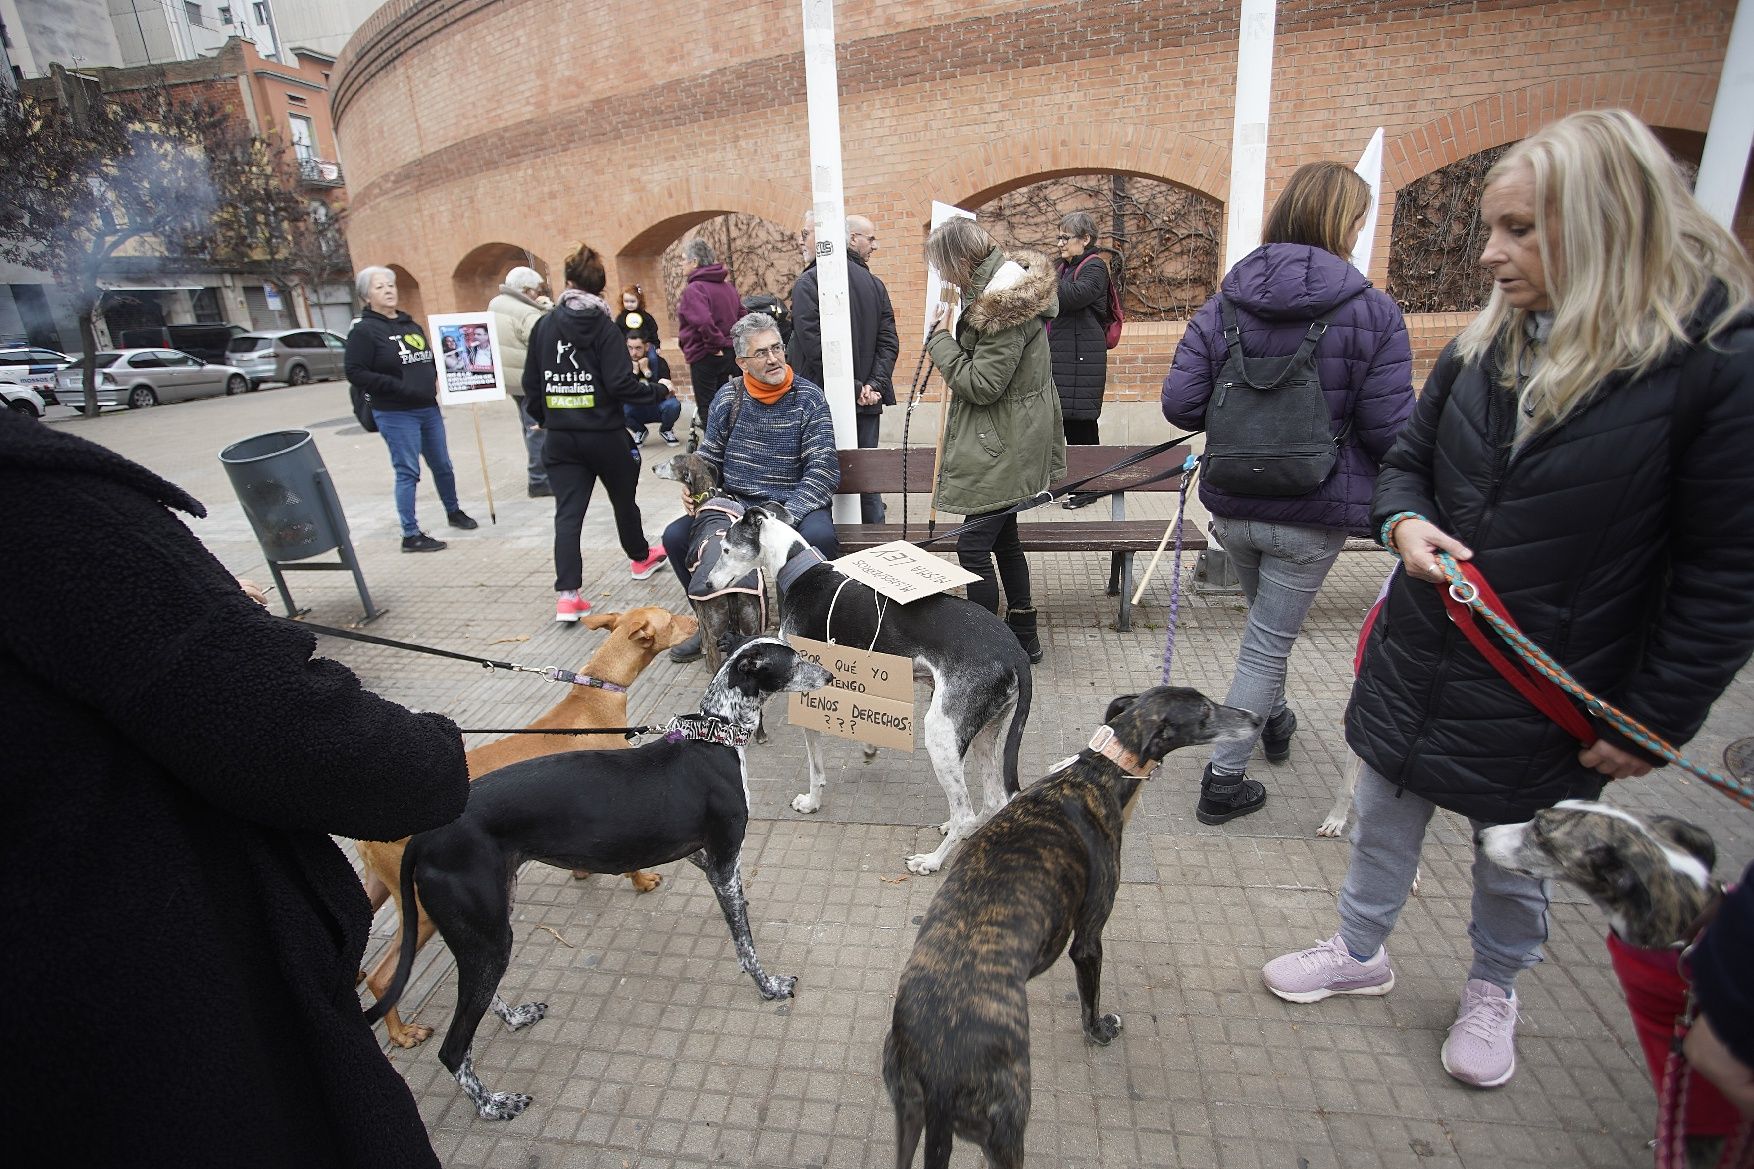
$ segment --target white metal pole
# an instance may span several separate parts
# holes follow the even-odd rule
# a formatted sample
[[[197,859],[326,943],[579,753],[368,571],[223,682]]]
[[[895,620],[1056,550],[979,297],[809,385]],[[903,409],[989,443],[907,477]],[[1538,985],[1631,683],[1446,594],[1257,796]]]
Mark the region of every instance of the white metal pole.
[[[1739,1],[1733,22],[1695,186],[1695,195],[1709,214],[1727,228],[1731,228],[1744,180],[1751,147],[1754,143],[1754,17],[1746,0]]]
[[[841,144],[833,0],[802,0],[805,64],[821,332],[825,386],[839,450],[857,446],[851,342]],[[837,494],[833,510],[836,522],[857,523],[860,518],[857,495]]]
[[[1264,192],[1277,0],[1242,0],[1226,241],[1226,272],[1258,245],[1264,216]]]

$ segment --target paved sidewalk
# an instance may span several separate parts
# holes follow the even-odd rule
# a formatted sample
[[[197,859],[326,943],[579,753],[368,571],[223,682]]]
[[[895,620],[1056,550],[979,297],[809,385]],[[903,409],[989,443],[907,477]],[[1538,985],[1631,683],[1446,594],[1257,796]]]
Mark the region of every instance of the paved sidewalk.
[[[1030,985],[1034,1091],[1029,1164],[1082,1167],[1647,1167],[1655,1101],[1602,948],[1603,917],[1569,889],[1556,892],[1548,961],[1523,979],[1518,1075],[1500,1091],[1469,1091],[1442,1072],[1437,1054],[1466,974],[1470,850],[1465,823],[1442,812],[1428,837],[1420,887],[1389,944],[1400,978],[1392,996],[1292,1007],[1264,991],[1257,970],[1269,957],[1330,935],[1348,845],[1314,836],[1346,764],[1338,722],[1350,685],[1353,636],[1390,562],[1381,553],[1345,554],[1320,597],[1291,661],[1290,687],[1302,722],[1288,766],[1256,765],[1271,794],[1264,812],[1219,829],[1192,817],[1203,752],[1174,755],[1132,821],[1124,843],[1123,884],[1106,935],[1105,1006],[1124,1015],[1126,1032],[1108,1049],[1082,1039],[1072,967],[1064,960]],[[886,752],[865,765],[856,744],[833,742],[823,811],[803,818],[788,807],[805,782],[801,740],[794,728],[774,724],[772,744],[749,751],[753,809],[745,859],[755,940],[768,970],[801,976],[793,1001],[764,1003],[739,969],[711,891],[691,865],[668,865],[661,889],[638,897],[625,881],[529,866],[518,885],[515,953],[501,990],[506,1001],[546,1000],[548,1017],[520,1034],[484,1022],[474,1054],[489,1087],[533,1093],[536,1102],[513,1122],[482,1122],[437,1061],[437,1041],[388,1055],[411,1084],[442,1160],[452,1167],[892,1166],[894,1123],[878,1070],[894,985],[939,878],[908,876],[902,858],[933,843],[946,806],[923,753]],[[212,512],[191,526],[231,570],[267,584],[264,562],[216,458],[224,444],[271,429],[309,428],[335,478],[374,599],[388,611],[371,632],[535,664],[581,665],[603,635],[552,623],[551,500],[525,498],[518,427],[509,402],[479,410],[499,515],[489,524],[469,411],[448,414],[464,507],[483,522],[476,533],[449,532],[429,482],[421,484],[421,515],[449,551],[401,555],[384,445],[352,423],[343,386],[332,383],[57,424],[112,447],[190,489]],[[1111,696],[1156,682],[1169,597],[1168,572],[1152,582],[1131,634],[1116,633],[1104,557],[1032,556],[1046,652],[1022,752],[1025,780],[1082,745]],[[322,651],[349,664],[380,694],[476,726],[522,725],[559,697],[547,682],[381,648],[326,640]],[[1712,828],[1728,875],[1754,857],[1754,817],[1672,770],[1613,790],[1626,807],[1679,814]],[[1243,617],[1235,600],[1184,596],[1173,680],[1223,695]],[[587,591],[601,609],[684,602],[671,573],[631,582],[601,497],[585,524]],[[707,674],[660,658],[629,694],[634,723],[693,708]],[[449,960],[437,942],[424,953],[402,1010],[444,1031],[455,998]],[[1754,732],[1754,671],[1747,671],[1721,702],[1692,753],[1714,763],[1729,740]],[[314,622],[345,625],[361,615],[346,574],[298,574],[289,583]],[[651,538],[679,511],[675,485],[644,475],[639,495]],[[1130,515],[1170,515],[1168,497],[1140,498]],[[376,923],[374,950],[394,932],[388,907]],[[953,1165],[980,1165],[979,1153],[959,1141]],[[643,450],[651,462],[670,453],[654,436]]]

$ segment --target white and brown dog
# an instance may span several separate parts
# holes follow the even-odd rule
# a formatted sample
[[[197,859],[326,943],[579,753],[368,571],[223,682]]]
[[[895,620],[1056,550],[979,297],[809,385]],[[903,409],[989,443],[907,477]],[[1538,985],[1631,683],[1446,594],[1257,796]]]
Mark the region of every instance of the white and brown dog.
[[[1608,917],[1616,935],[1631,946],[1658,950],[1689,941],[1719,891],[1710,874],[1716,859],[1715,843],[1703,829],[1680,819],[1661,815],[1639,818],[1615,806],[1593,801],[1567,800],[1539,812],[1529,822],[1488,827],[1478,835],[1482,853],[1501,867],[1535,877],[1566,881],[1584,892]]]

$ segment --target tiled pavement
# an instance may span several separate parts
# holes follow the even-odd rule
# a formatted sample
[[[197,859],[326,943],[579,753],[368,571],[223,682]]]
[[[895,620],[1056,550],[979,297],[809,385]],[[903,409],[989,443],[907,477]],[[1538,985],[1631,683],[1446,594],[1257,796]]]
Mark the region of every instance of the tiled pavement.
[[[1090,1167],[1645,1166],[1655,1102],[1604,956],[1601,915],[1572,892],[1557,893],[1548,961],[1524,978],[1519,1073],[1505,1089],[1478,1093],[1449,1080],[1436,1057],[1466,971],[1470,849],[1461,820],[1441,813],[1425,849],[1422,883],[1389,944],[1401,977],[1393,996],[1292,1007],[1265,993],[1256,971],[1269,956],[1330,934],[1348,846],[1313,836],[1345,763],[1337,721],[1348,690],[1353,633],[1387,566],[1381,553],[1346,554],[1324,590],[1291,662],[1291,686],[1303,723],[1288,767],[1260,767],[1272,795],[1264,812],[1221,829],[1202,827],[1190,815],[1202,755],[1173,757],[1128,829],[1121,894],[1106,933],[1105,1001],[1126,1018],[1123,1037],[1104,1050],[1081,1038],[1072,969],[1063,961],[1031,985],[1034,1094],[1030,1164]],[[750,750],[754,807],[745,860],[756,941],[768,970],[801,975],[793,1001],[766,1004],[738,969],[711,891],[690,865],[669,865],[662,889],[637,897],[624,881],[530,866],[518,884],[517,946],[501,992],[508,1001],[547,1000],[547,1019],[516,1035],[487,1020],[476,1043],[476,1065],[489,1086],[535,1094],[531,1109],[509,1124],[480,1121],[436,1060],[436,1042],[389,1056],[412,1086],[443,1162],[453,1166],[888,1166],[894,1160],[891,1112],[879,1078],[879,1053],[895,981],[938,878],[908,876],[901,858],[932,843],[945,804],[923,756],[886,752],[867,765],[853,744],[834,743],[824,811],[806,819],[787,807],[804,774],[798,732],[777,725],[771,745]],[[449,415],[465,506],[484,522],[436,556],[399,554],[383,445],[351,423],[342,386],[329,384],[64,423],[189,487],[213,512],[192,526],[230,569],[267,583],[262,559],[215,455],[230,440],[289,426],[311,429],[338,485],[375,599],[389,610],[372,632],[536,664],[580,665],[603,635],[550,622],[550,501],[526,499],[510,405],[480,410],[500,519],[489,525],[469,412]],[[1096,558],[1034,557],[1047,653],[1022,751],[1026,777],[1079,747],[1111,695],[1156,681],[1169,594],[1166,574],[1153,582],[1132,633],[1118,634]],[[521,725],[558,697],[547,683],[356,643],[324,643],[381,694],[479,726]],[[1694,783],[1666,774],[1615,789],[1629,808],[1671,811],[1712,826],[1730,872],[1754,856],[1754,818]],[[1232,599],[1183,597],[1174,680],[1222,694],[1242,616]],[[602,499],[585,527],[590,593],[601,607],[681,602],[670,574],[629,582]],[[630,694],[632,721],[652,721],[693,705],[706,673],[660,659]],[[454,998],[449,960],[435,943],[419,965],[403,1010],[444,1030]],[[1754,732],[1754,670],[1720,702],[1695,752],[1714,761],[1731,739]],[[360,615],[345,574],[294,574],[290,584],[315,621],[346,624]],[[674,486],[646,476],[640,492],[652,536],[676,513]],[[422,484],[422,515],[441,521],[430,484]],[[953,1164],[978,1165],[979,1153],[959,1142]],[[374,949],[392,933],[388,908],[378,921]],[[1138,503],[1134,515],[1168,508],[1162,496]]]

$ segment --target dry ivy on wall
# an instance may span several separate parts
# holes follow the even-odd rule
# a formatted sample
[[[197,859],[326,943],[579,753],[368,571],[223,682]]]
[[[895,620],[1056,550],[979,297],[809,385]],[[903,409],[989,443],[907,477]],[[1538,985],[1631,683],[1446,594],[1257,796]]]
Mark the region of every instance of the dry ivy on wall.
[[[977,208],[978,219],[1005,248],[1030,248],[1054,257],[1059,249],[1055,238],[1063,215],[1084,210],[1095,218],[1103,238],[1098,241],[1120,251],[1123,306],[1130,321],[1179,320],[1187,318],[1214,293],[1218,282],[1223,208],[1219,202],[1193,190],[1150,179],[1116,174],[1087,174],[1047,180],[1014,190]]]
[[[1484,305],[1492,287],[1491,277],[1478,263],[1487,235],[1477,212],[1486,174],[1511,144],[1506,144],[1471,155],[1413,181],[1397,192],[1390,247],[1387,292],[1407,313],[1476,311]]]
[[[789,304],[790,292],[803,265],[795,228],[787,228],[748,213],[730,213],[712,218],[691,229],[664,251],[661,262],[668,316],[663,328],[675,328],[677,302],[691,266],[684,258],[684,249],[693,239],[702,238],[712,247],[719,263],[726,265],[730,281],[743,297],[768,292]]]

